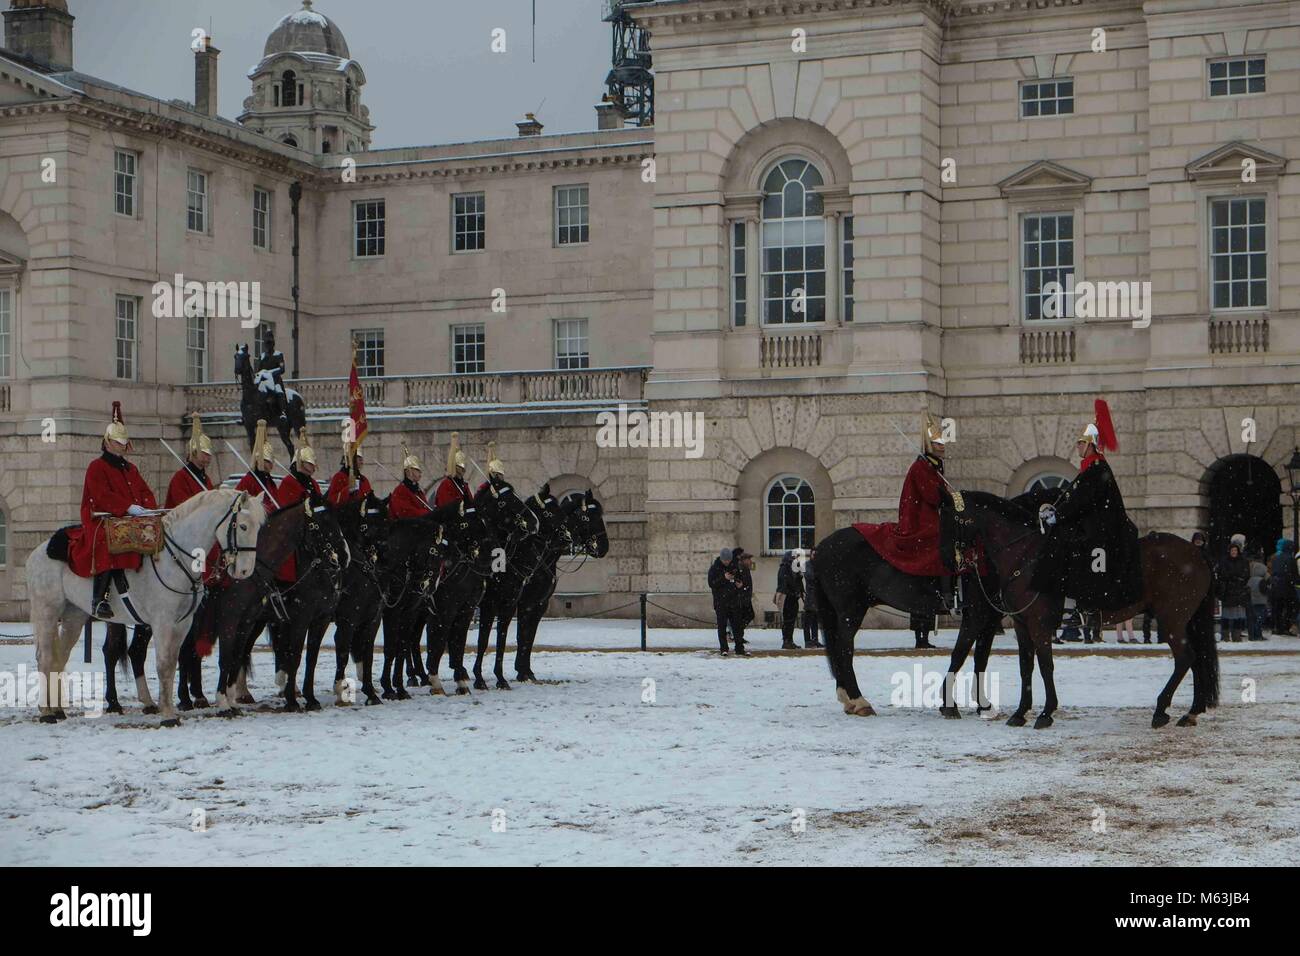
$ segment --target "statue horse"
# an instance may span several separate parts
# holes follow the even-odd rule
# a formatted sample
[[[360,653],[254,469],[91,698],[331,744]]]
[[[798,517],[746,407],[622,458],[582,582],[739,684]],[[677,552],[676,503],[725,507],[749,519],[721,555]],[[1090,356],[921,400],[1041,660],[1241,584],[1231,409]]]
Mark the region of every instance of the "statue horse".
[[[241,419],[251,449],[255,439],[257,420],[264,420],[275,426],[291,460],[295,450],[291,435],[306,426],[305,407],[300,393],[283,385],[282,373],[279,369],[255,371],[247,344],[242,344],[236,350],[234,357],[234,372],[241,385]]]
[[[1032,684],[1036,656],[1043,679],[1047,699],[1034,725],[1037,730],[1052,725],[1057,699],[1053,676],[1052,642],[1061,619],[1070,582],[1065,580],[1061,594],[1037,593],[1029,583],[1044,546],[1034,496],[1011,500],[980,492],[965,492],[942,501],[940,517],[940,552],[948,567],[958,571],[976,545],[982,546],[1002,585],[990,598],[1008,609],[1016,628],[1022,685],[1019,705],[1007,722],[1012,726],[1023,726],[1032,703]],[[1168,533],[1151,533],[1139,541],[1144,593],[1132,606],[1102,612],[1103,626],[1128,619],[1145,610],[1152,611],[1166,631],[1174,662],[1174,673],[1158,696],[1151,726],[1159,729],[1170,721],[1167,710],[1178,687],[1189,668],[1193,676],[1193,701],[1188,713],[1178,720],[1178,726],[1195,725],[1197,716],[1219,702],[1219,666],[1213,626],[1214,573],[1202,550],[1184,539]]]
[[[144,560],[139,570],[125,572],[133,606],[156,640],[156,657],[162,726],[179,725],[173,701],[178,651],[203,589],[202,574],[193,570],[194,553],[204,554],[217,545],[233,579],[246,579],[254,572],[258,537],[266,518],[261,498],[221,487],[198,494],[164,516],[165,551]],[[93,606],[93,580],[76,576],[66,564],[48,555],[49,543],[32,551],[26,562],[29,595],[40,676],[40,722],[49,723],[65,718],[61,679],[70,651]],[[115,588],[110,593],[116,622],[132,619]]]

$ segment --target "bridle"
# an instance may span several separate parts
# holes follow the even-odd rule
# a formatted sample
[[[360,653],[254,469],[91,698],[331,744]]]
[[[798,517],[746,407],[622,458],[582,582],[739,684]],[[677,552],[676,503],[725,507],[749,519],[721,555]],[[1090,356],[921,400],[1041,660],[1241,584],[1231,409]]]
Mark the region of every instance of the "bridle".
[[[159,584],[172,594],[187,595],[191,598],[189,609],[177,619],[178,623],[193,614],[198,604],[200,592],[204,589],[203,574],[193,575],[189,569],[189,562],[193,560],[192,556],[179,545],[164,525],[163,531],[164,549],[189,582],[189,590],[179,590],[168,585],[159,572],[156,554],[150,557],[150,563]],[[236,519],[249,499],[247,492],[240,492],[214,527],[213,537],[218,540],[220,549],[220,565],[224,570],[233,567],[240,553],[257,552],[256,544],[249,546],[239,544]],[[221,544],[220,530],[222,523],[226,524],[225,544]]]
[[[963,534],[963,529],[977,530],[975,517],[965,513],[965,502],[961,492],[952,488],[955,557],[954,574],[959,575],[966,571],[974,570],[977,583],[986,600],[993,609],[1004,616],[1016,617],[1029,609],[1042,595],[1037,591],[1026,605],[1018,610],[1012,610],[1000,607],[986,589],[982,577],[978,572],[979,558],[971,535]],[[1023,533],[1000,546],[999,550],[1006,551],[1014,545],[1038,532],[1036,528],[1029,528]],[[1019,578],[1026,569],[1017,568],[1011,572],[1012,581]]]

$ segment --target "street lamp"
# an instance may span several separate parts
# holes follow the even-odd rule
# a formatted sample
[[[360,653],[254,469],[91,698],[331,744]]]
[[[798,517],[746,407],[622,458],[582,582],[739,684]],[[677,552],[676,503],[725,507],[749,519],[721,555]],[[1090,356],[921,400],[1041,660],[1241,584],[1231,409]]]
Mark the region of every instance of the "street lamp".
[[[1296,447],[1285,466],[1290,482],[1290,488],[1289,492],[1293,507],[1293,541],[1300,542],[1300,447]]]

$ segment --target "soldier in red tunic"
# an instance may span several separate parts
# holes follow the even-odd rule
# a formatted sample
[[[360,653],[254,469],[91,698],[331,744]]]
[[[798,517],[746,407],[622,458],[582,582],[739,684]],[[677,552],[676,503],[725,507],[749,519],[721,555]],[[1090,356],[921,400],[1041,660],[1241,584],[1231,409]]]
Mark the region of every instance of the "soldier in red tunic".
[[[422,473],[422,463],[419,458],[409,453],[407,447],[403,444],[403,479],[391,493],[388,504],[388,517],[394,520],[417,518],[429,514],[432,510],[420,484]]]
[[[906,476],[900,497],[898,522],[875,525],[865,524],[855,525],[879,555],[898,570],[911,575],[946,578],[948,573],[941,560],[939,546],[939,512],[944,482],[942,475],[945,449],[941,431],[927,413],[924,434],[923,453],[912,463]]]
[[[203,433],[199,413],[192,413],[192,431],[187,451],[187,462],[173,476],[169,484],[164,506],[170,510],[197,494],[214,488],[205,471],[212,459],[212,446],[209,437]]]
[[[267,422],[259,418],[251,456],[251,470],[245,473],[235,488],[252,496],[263,495],[264,504],[268,511],[275,511],[279,506],[274,479],[271,472],[274,455],[273,448],[267,437]]]
[[[450,503],[461,501],[468,507],[473,505],[473,496],[467,483],[464,478],[467,459],[459,444],[458,432],[453,432],[447,458],[447,473],[435,490],[433,503],[435,508],[440,508]]]
[[[305,428],[298,432],[298,446],[290,465],[289,472],[280,483],[276,496],[281,507],[288,507],[308,499],[321,497],[320,487],[313,475],[316,470],[316,459]],[[277,571],[277,580],[289,583],[296,582],[296,555],[291,554]]]
[[[372,490],[370,483],[361,470],[364,459],[357,443],[346,443],[345,452],[339,471],[332,477],[326,493],[326,499],[330,506],[336,508],[350,502],[365,498]]]
[[[103,454],[89,465],[85,477],[81,507],[81,527],[69,530],[69,564],[74,573],[83,577],[94,577],[93,596],[93,614],[100,619],[113,620],[113,613],[107,595],[114,572],[140,569],[142,556],[129,553],[110,556],[100,515],[122,516],[143,514],[158,507],[154,494],[136,468],[125,456],[132,448],[129,435],[122,418],[120,402],[113,402],[113,421],[106,430],[102,444]],[[126,593],[125,577],[119,577],[119,593]]]
[[[490,479],[493,477],[504,479],[504,463],[498,459],[496,453],[496,442],[490,441],[488,447],[487,475],[490,477],[479,485],[478,493],[481,493],[488,488]]]

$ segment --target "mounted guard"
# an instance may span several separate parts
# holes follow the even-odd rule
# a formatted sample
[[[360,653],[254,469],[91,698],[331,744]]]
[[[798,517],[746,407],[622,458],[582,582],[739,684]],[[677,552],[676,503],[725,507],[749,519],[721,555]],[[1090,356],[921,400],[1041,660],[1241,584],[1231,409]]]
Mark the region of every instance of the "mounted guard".
[[[473,495],[464,477],[467,463],[467,458],[460,446],[458,432],[453,432],[448,452],[446,475],[439,484],[434,493],[434,507],[439,508],[457,501],[462,501],[467,508],[473,506]]]
[[[1095,421],[1085,426],[1074,447],[1081,459],[1079,472],[1054,503],[1040,505],[1040,523],[1049,535],[1031,581],[1034,590],[1073,597],[1081,610],[1106,612],[1132,605],[1144,593],[1137,527],[1128,518],[1117,481],[1103,453],[1118,450],[1117,438],[1107,403],[1102,399],[1095,400]]]
[[[264,503],[269,512],[278,509],[278,497],[272,471],[274,456],[273,447],[268,438],[266,420],[260,418],[256,424],[256,431],[250,458],[250,470],[244,474],[236,486],[237,490],[245,492],[252,496],[265,493]]]
[[[306,499],[312,507],[325,507],[320,487],[314,476],[317,466],[314,451],[309,442],[308,431],[304,428],[298,431],[297,447],[287,474],[282,480],[276,493],[276,498],[282,508],[301,503]],[[277,570],[276,578],[283,582],[292,583],[297,580],[296,555],[291,554]]]
[[[214,489],[213,485],[205,470],[212,461],[213,449],[210,438],[203,432],[200,416],[196,411],[192,416],[192,426],[190,439],[187,448],[186,462],[171,478],[165,500],[165,508],[172,509],[197,494]]]
[[[112,411],[112,421],[105,430],[101,455],[89,464],[84,481],[80,526],[67,529],[69,567],[80,577],[93,577],[93,612],[98,619],[113,620],[113,612],[108,597],[109,588],[116,576],[119,593],[125,598],[128,588],[123,571],[140,569],[143,554],[132,551],[117,553],[110,551],[106,519],[145,515],[157,509],[156,497],[134,464],[125,457],[133,448],[122,414],[120,402],[114,401]]]
[[[418,457],[410,453],[404,442],[402,448],[403,454],[402,469],[403,477],[390,495],[388,503],[388,517],[395,520],[421,517],[430,513],[432,509],[420,483],[422,475],[422,462]]]
[[[364,460],[358,442],[346,442],[345,448],[339,471],[333,476],[326,492],[326,499],[330,506],[337,508],[351,502],[363,499],[372,492],[371,484],[361,471]]]

